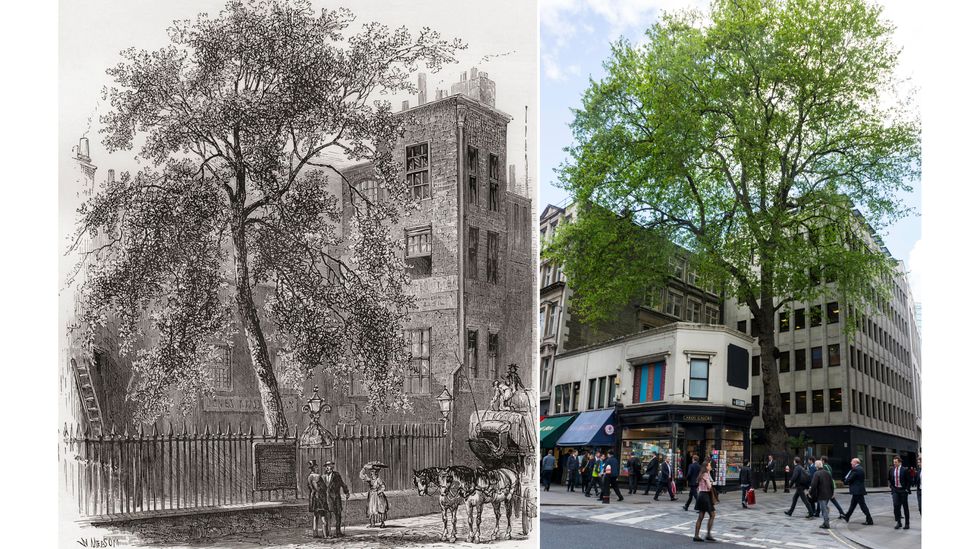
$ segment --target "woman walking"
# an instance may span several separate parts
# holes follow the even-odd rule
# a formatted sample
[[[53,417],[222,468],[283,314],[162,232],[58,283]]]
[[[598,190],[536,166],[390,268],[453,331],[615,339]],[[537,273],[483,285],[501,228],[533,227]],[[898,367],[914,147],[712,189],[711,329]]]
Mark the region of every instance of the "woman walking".
[[[378,461],[371,461],[364,465],[359,474],[360,479],[364,481],[368,484],[367,504],[367,509],[369,520],[369,527],[385,528],[385,517],[389,507],[387,498],[385,495],[385,484],[379,477],[379,469],[389,467]]]
[[[712,467],[712,459],[706,458],[705,463],[698,478],[698,496],[695,508],[699,513],[696,524],[695,533],[693,540],[697,542],[710,541],[717,541],[712,537],[711,533],[715,517],[715,503],[717,503],[717,494],[713,493],[713,484],[711,475]],[[706,512],[709,516],[707,527],[707,533],[704,539],[700,537],[700,530]]]

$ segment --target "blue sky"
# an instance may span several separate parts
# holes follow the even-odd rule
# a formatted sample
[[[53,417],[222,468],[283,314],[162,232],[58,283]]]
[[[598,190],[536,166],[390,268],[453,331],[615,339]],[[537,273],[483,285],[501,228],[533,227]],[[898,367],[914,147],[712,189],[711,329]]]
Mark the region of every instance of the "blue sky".
[[[610,42],[622,35],[632,41],[640,41],[644,30],[659,17],[660,12],[692,6],[706,6],[707,2],[690,0],[540,0],[540,92],[541,96],[540,193],[540,212],[549,204],[558,204],[566,199],[566,192],[554,186],[555,177],[554,170],[567,158],[563,149],[572,141],[568,125],[572,118],[571,109],[577,107],[590,78],[598,80],[605,75],[601,62],[610,55]],[[904,46],[901,71],[904,76],[917,80],[915,70],[920,54],[916,44],[921,40],[917,20],[912,18],[909,2],[900,0],[884,1],[886,15],[897,25],[895,40]],[[888,227],[883,236],[889,250],[895,258],[906,260],[911,270],[911,254],[920,237],[921,221],[919,216],[913,216]],[[916,183],[914,192],[904,197],[907,204],[920,208],[920,189]]]

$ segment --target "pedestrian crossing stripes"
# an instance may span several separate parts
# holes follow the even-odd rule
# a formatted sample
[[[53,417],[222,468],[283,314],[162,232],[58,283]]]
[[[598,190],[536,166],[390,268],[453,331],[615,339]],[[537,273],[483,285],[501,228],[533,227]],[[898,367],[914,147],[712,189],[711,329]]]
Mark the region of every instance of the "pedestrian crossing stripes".
[[[793,547],[798,547],[804,549],[816,549],[816,547],[817,546],[800,543],[792,542],[787,542],[785,545]]]
[[[631,518],[622,519],[614,521],[614,522],[622,524],[630,524],[628,525],[636,524],[643,521],[661,517],[667,515],[667,513],[658,514],[647,516],[629,517]]]
[[[597,515],[590,517],[594,520],[611,520],[633,514],[642,512],[646,511],[643,509],[638,509],[634,510],[618,512]]]

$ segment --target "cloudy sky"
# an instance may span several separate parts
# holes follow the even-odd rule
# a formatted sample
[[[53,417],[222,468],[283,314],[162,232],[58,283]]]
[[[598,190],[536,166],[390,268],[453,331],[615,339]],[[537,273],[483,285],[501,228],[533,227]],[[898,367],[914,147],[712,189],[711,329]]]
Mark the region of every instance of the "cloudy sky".
[[[568,125],[572,119],[571,108],[576,108],[590,78],[599,79],[606,75],[601,62],[609,56],[611,42],[622,36],[635,42],[642,38],[644,30],[658,19],[661,12],[689,7],[706,8],[709,2],[698,0],[540,0],[540,29],[541,95],[540,206],[562,203],[567,195],[563,190],[553,186],[554,170],[567,158],[563,149],[572,141]],[[887,17],[897,25],[895,40],[903,46],[901,73],[919,85],[917,70],[921,59],[921,26],[920,19],[908,0],[891,0],[883,3]],[[920,238],[920,217],[911,217],[889,227],[884,239],[892,256],[906,261],[911,266],[913,252]],[[919,207],[921,199],[920,186],[916,183],[914,192],[904,198],[908,204]],[[912,282],[917,295],[919,285]]]

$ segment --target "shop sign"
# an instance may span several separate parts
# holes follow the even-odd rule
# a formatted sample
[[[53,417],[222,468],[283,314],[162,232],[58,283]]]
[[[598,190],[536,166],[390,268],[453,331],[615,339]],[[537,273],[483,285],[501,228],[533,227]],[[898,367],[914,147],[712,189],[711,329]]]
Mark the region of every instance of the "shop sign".
[[[614,427],[612,424],[608,424],[604,426],[604,431],[608,436],[612,436],[614,433]]]
[[[713,416],[709,415],[682,415],[682,421],[687,422],[694,422],[709,423],[714,421]]]
[[[226,396],[215,396],[203,399],[203,410],[206,412],[227,412],[250,413],[263,413],[263,408],[260,397]],[[298,408],[297,403],[297,397],[293,395],[284,395],[281,397],[283,412],[296,412]]]

